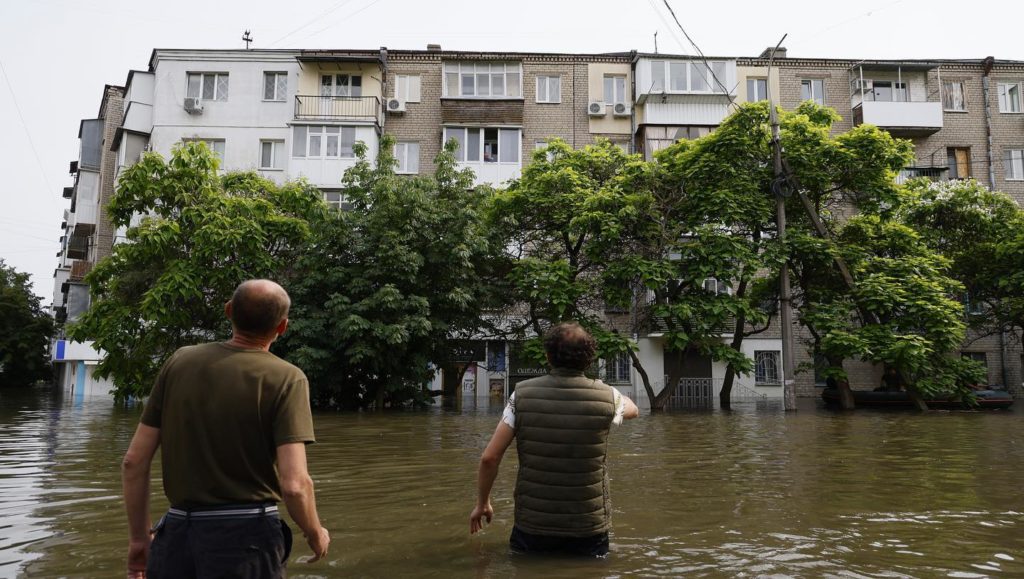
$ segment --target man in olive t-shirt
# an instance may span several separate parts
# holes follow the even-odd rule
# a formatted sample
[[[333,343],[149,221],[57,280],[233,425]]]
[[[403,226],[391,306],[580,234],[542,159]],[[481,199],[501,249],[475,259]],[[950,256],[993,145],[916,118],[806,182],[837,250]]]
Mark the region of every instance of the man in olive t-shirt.
[[[181,348],[170,357],[160,371],[123,464],[123,483],[130,530],[128,576],[173,577],[218,576],[247,577],[283,577],[291,533],[278,517],[276,503],[283,499],[293,519],[302,529],[317,561],[326,553],[330,537],[317,518],[312,483],[306,465],[305,444],[314,442],[307,379],[301,370],[270,353],[269,346],[287,328],[288,294],[277,284],[267,280],[250,280],[240,285],[224,309],[233,326],[232,340]],[[148,506],[150,464],[158,446],[162,447],[163,486],[172,508],[158,523],[150,546]]]

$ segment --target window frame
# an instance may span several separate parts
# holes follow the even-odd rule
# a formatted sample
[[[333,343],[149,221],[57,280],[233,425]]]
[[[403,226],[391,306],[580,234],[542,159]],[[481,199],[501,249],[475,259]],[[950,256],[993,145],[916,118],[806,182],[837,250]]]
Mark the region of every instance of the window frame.
[[[782,387],[781,352],[777,350],[754,350],[754,383],[755,387]],[[768,376],[766,370],[762,364],[763,359],[766,363],[769,359],[774,366],[773,371],[775,376]]]
[[[1022,92],[1024,92],[1024,82],[999,82],[997,88],[999,112],[1006,114],[1019,114],[1024,113],[1024,103],[1022,103]],[[1015,90],[1015,99],[1010,101],[1010,90]],[[1017,108],[1014,110],[1013,105]]]
[[[362,98],[362,74],[357,74],[337,72],[331,73],[325,73],[321,70],[318,88],[318,96],[322,97],[345,98]],[[339,81],[341,77],[346,77],[347,81],[346,87],[348,94],[338,94],[339,89],[343,86]],[[331,86],[330,94],[324,94],[324,86]],[[324,78],[331,78],[331,84],[327,85],[323,83]],[[353,83],[353,79],[359,79],[358,87]],[[358,88],[359,94],[352,94],[355,88]]]
[[[284,165],[285,157],[284,152],[285,144],[285,140],[281,139],[260,139],[260,143],[258,157],[258,167],[260,171],[282,171],[285,169]],[[271,145],[271,163],[268,167],[263,164],[264,157],[263,152],[264,146],[268,144]]]
[[[535,102],[539,104],[561,104],[561,75],[557,74],[538,74],[535,79],[536,85],[536,98]],[[554,81],[557,89],[554,93],[554,99],[552,99],[552,91],[551,82]],[[545,98],[541,99],[541,88],[543,80]]]
[[[353,125],[309,124],[293,125],[293,137],[294,141],[292,149],[291,158],[313,160],[346,160],[355,158],[354,148],[358,140],[357,127]],[[347,131],[351,131],[352,139],[351,155],[342,155],[343,136]],[[304,144],[303,155],[295,155],[295,144],[301,140],[296,134],[300,127],[304,135]],[[327,155],[331,135],[337,135],[337,155]],[[317,137],[319,151],[317,155],[310,155],[311,147],[314,137]],[[336,128],[337,132],[328,131],[328,128]],[[311,129],[320,129],[315,131]]]
[[[1004,179],[1007,181],[1024,181],[1024,147],[1015,149],[1011,148],[1005,149],[1003,161],[1004,167]]]
[[[222,138],[194,137],[182,138],[182,142],[204,142],[210,150],[217,156],[223,166],[226,155],[226,139]],[[220,151],[217,150],[217,144],[220,144]]]
[[[625,74],[605,74],[602,79],[603,101],[606,105],[627,104],[628,100],[627,95],[627,85],[626,80],[627,78]],[[609,81],[612,89],[612,99],[608,100],[608,96]],[[621,94],[617,94],[620,92],[621,87]]]
[[[329,210],[344,211],[349,210],[345,205],[349,205],[346,194],[342,191],[338,190],[322,190],[322,199],[329,209]],[[329,200],[326,198],[330,195],[331,196],[337,195],[338,198]]]
[[[825,83],[823,78],[805,78],[800,80],[801,90],[801,102],[809,100],[823,106],[825,105]],[[805,84],[809,87],[808,90],[809,98],[803,98],[803,88]],[[814,89],[815,82],[820,85],[820,95],[816,95]]]
[[[445,61],[442,65],[442,98],[493,100],[524,99],[522,62],[516,61]],[[494,78],[500,75],[502,79],[502,94],[498,95],[493,94]],[[510,85],[509,80],[512,76],[517,79],[518,94],[510,95],[508,90]],[[478,83],[482,76],[486,78],[488,86],[487,94],[481,96]],[[465,77],[472,81],[473,89],[473,94],[463,94]],[[486,65],[487,71],[476,69]],[[500,72],[494,68],[499,66],[503,67]],[[455,87],[451,86],[454,74]]]
[[[230,94],[230,76],[228,72],[206,71],[186,71],[186,87],[185,94],[187,98],[197,98],[204,101],[228,102]],[[209,76],[213,76],[213,95],[211,99],[204,96],[205,92],[206,80]],[[191,94],[191,77],[199,77],[198,94]],[[221,98],[220,81],[221,76],[225,79],[225,88],[223,98]]]
[[[262,102],[286,102],[288,89],[288,73],[280,71],[264,71],[263,95]],[[274,98],[267,98],[267,76],[274,76]],[[278,83],[278,77],[284,76],[284,85],[282,88]],[[279,88],[283,90],[283,94],[278,94]]]
[[[943,110],[946,112],[967,112],[967,98],[966,85],[964,80],[943,80],[942,87],[942,98]],[[948,87],[959,85],[959,92],[961,108],[955,108],[956,102],[947,97],[952,93]]]
[[[746,82],[747,102],[759,102],[763,100],[768,100],[768,77],[747,77]],[[763,85],[764,90],[762,98],[752,98],[751,91],[751,85],[752,81],[756,92],[759,85]]]
[[[410,174],[414,175],[419,173],[419,163],[420,143],[417,141],[399,141],[395,143],[393,153],[397,162],[395,174]],[[410,150],[415,147],[415,169],[411,171],[409,167]],[[398,155],[400,146],[405,151],[403,156]],[[401,162],[404,158],[405,163]]]
[[[491,165],[522,166],[522,146],[523,132],[521,128],[515,127],[490,126],[486,127],[471,127],[455,125],[442,127],[442,145],[453,137],[452,132],[461,131],[462,137],[456,139],[461,144],[455,155],[457,163],[470,164]],[[502,161],[501,156],[505,149],[502,145],[502,133],[507,131],[517,133],[516,146],[516,161]],[[486,140],[486,130],[498,130],[497,138],[498,150],[494,157],[495,161],[485,161]],[[469,155],[470,131],[477,131],[477,143],[475,159],[468,160]]]
[[[948,175],[950,180],[957,179],[968,179],[972,177],[970,147],[950,146],[946,148],[947,150],[947,161]],[[960,150],[966,153],[966,175],[961,174],[960,168],[961,164],[957,154]]]
[[[396,74],[395,77],[393,98],[394,98],[406,103],[417,103],[421,102],[422,83],[420,74]],[[415,84],[415,100],[412,97],[412,87]],[[404,90],[400,90],[400,87],[404,80]],[[415,78],[415,83],[411,82]]]
[[[612,356],[604,359],[604,381],[610,384],[632,384],[632,362],[631,358],[627,352],[617,352]]]

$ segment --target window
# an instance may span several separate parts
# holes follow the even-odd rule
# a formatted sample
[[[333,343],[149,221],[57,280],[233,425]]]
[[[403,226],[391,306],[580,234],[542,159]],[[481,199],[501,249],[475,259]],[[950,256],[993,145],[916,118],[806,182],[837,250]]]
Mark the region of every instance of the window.
[[[780,352],[776,351],[755,351],[754,355],[755,367],[755,386],[781,386],[780,371]]]
[[[612,383],[630,383],[630,375],[631,359],[629,353],[625,352],[618,352],[613,356],[605,360],[605,381]]]
[[[545,141],[535,141],[534,151],[546,148],[549,144]],[[555,153],[549,149],[545,154],[546,160],[549,162],[553,161],[555,157]]]
[[[312,125],[296,125],[293,130],[293,157],[306,158],[354,158],[355,127],[348,127]]]
[[[444,88],[443,93],[445,97],[492,98],[522,98],[521,77],[521,68],[519,63],[473,63],[445,62],[444,67]]]
[[[822,79],[806,79],[801,81],[801,101],[812,100],[818,104],[824,105],[824,88]]]
[[[419,75],[396,75],[395,80],[395,92],[394,97],[405,102],[420,102],[421,84]]]
[[[537,85],[536,102],[541,103],[561,103],[561,85],[559,76],[537,76],[536,81]]]
[[[966,179],[971,177],[971,172],[969,148],[949,147],[947,151],[949,174],[949,179]]]
[[[403,173],[414,174],[419,172],[419,144],[414,142],[400,142],[395,144],[395,156],[398,162],[396,173]]]
[[[260,143],[260,159],[259,168],[265,170],[279,170],[284,168],[284,141],[275,140],[262,140]]]
[[[264,72],[264,87],[263,100],[268,101],[285,101],[287,92],[287,73],[281,72]]]
[[[890,81],[880,81],[876,80],[872,83],[873,89],[865,94],[865,99],[869,101],[890,102],[906,102],[908,98],[906,83]]]
[[[351,207],[344,193],[337,191],[323,191],[323,197],[324,201],[331,210],[347,210]]]
[[[651,63],[651,91],[656,92],[667,90],[671,92],[697,92],[706,93],[711,92],[722,93],[726,81],[727,61],[656,61]]]
[[[1005,152],[1004,162],[1005,176],[1005,180],[1024,180],[1024,149],[1010,149]]]
[[[644,131],[644,151],[646,160],[651,160],[656,152],[666,148],[681,139],[696,139],[710,134],[712,127],[700,126],[647,126]]]
[[[206,144],[207,146],[220,160],[223,164],[225,153],[225,140],[221,139],[213,139],[194,138],[190,139],[183,139],[183,142],[201,142]]]
[[[747,102],[757,102],[763,100],[767,100],[767,78],[748,78],[746,82],[747,90]]]
[[[998,83],[999,109],[1001,113],[1017,113],[1021,112],[1021,83]]]
[[[626,102],[625,97],[625,76],[605,76],[603,81],[604,85],[604,102],[611,105],[618,104],[623,104]]]
[[[964,81],[943,81],[943,109],[951,111],[966,111],[966,106],[964,86]]]
[[[519,163],[520,157],[520,129],[478,128],[444,127],[444,138],[446,142],[453,137],[459,144],[459,148],[455,155],[458,162],[476,163],[480,162],[489,163]]]
[[[228,73],[188,73],[187,78],[186,97],[193,98],[200,98],[204,100],[227,101],[229,90]]]
[[[361,75],[339,74],[325,74],[321,75],[320,96],[354,97],[358,97],[362,96]]]
[[[967,359],[980,363],[987,371],[988,366],[987,361],[987,356],[985,352],[962,352],[961,357]]]

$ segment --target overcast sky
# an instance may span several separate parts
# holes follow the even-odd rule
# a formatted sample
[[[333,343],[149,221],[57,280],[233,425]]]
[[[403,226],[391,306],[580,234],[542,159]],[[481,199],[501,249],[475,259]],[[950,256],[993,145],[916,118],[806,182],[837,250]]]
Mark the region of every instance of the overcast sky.
[[[73,183],[67,172],[69,162],[77,158],[79,120],[96,116],[104,84],[122,85],[130,69],[146,69],[152,48],[243,48],[241,33],[250,28],[256,48],[377,48],[424,49],[427,43],[440,43],[444,49],[574,52],[653,51],[656,30],[660,52],[690,54],[694,52],[673,22],[662,0],[524,0],[500,2],[441,0],[227,0],[148,2],[123,0],[0,0],[0,81],[0,256],[7,264],[32,275],[35,291],[50,303],[62,211],[69,203],[61,197],[61,189]],[[683,27],[706,55],[753,57],[788,33],[785,43],[791,57],[881,58],[995,58],[1024,60],[1024,5],[1018,0],[979,0],[972,2],[937,0],[874,0],[835,3],[821,0],[715,1],[669,0]]]

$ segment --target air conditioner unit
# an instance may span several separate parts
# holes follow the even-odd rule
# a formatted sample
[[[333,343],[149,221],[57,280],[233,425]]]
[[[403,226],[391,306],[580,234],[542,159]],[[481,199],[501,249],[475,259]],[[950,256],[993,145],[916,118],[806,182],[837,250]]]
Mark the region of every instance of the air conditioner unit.
[[[616,103],[613,107],[613,112],[614,116],[629,116],[631,112],[630,107],[623,103]]]
[[[596,117],[605,116],[606,110],[605,103],[600,101],[591,101],[588,106],[588,115]]]
[[[393,113],[401,113],[406,111],[406,105],[405,101],[396,98],[392,98],[387,100],[387,111]]]
[[[203,104],[201,98],[189,97],[184,98],[184,109],[190,114],[202,114],[203,110]]]

